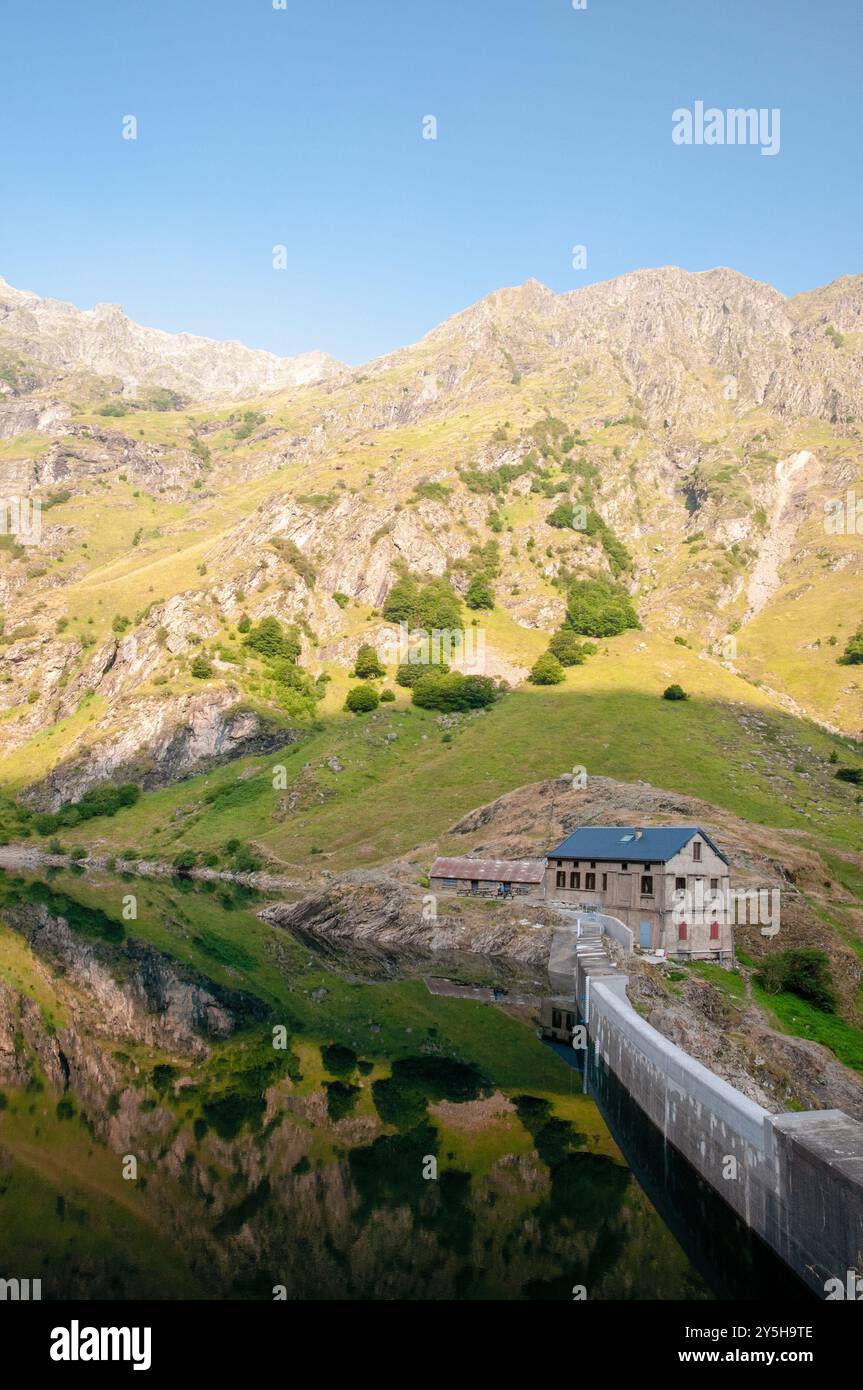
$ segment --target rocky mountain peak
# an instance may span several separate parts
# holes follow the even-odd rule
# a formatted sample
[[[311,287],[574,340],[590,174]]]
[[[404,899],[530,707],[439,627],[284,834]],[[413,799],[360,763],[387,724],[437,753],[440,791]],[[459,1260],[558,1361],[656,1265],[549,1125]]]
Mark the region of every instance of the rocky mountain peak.
[[[85,311],[74,305],[17,290],[0,278],[0,346],[45,365],[121,378],[130,389],[151,386],[167,388],[188,399],[202,401],[256,396],[338,377],[345,368],[325,352],[315,351],[286,358],[236,342],[214,340],[185,333],[175,334],[142,326],[129,319],[120,305],[102,302]]]

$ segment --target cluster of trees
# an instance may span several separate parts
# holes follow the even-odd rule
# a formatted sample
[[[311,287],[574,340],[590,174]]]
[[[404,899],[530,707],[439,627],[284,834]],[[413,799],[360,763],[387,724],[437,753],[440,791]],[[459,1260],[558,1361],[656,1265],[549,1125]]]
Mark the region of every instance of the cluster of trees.
[[[135,784],[105,784],[86,792],[78,802],[66,804],[54,813],[45,812],[34,815],[33,823],[38,832],[43,835],[51,834],[60,828],[74,826],[83,821],[102,816],[115,816],[119,810],[136,804],[141,791]]]
[[[371,683],[385,676],[385,668],[381,662],[374,647],[368,643],[362,643],[358,650],[352,674],[364,683],[351,688],[346,699],[345,708],[356,714],[371,712],[383,701],[392,701],[396,698],[393,690],[385,689],[380,691]]]
[[[449,665],[443,661],[430,659],[427,663],[407,662],[399,665],[396,675],[396,683],[402,687],[412,689],[417,682],[424,676],[430,674],[442,675],[448,673]]]
[[[824,1012],[835,1013],[837,1000],[827,955],[822,951],[814,949],[793,948],[768,957],[762,966],[757,978],[764,989],[771,994],[790,992],[805,1000]]]
[[[433,579],[423,582],[406,573],[398,578],[388,594],[383,607],[383,617],[390,622],[407,624],[410,629],[440,630],[455,629],[461,627],[461,603],[448,578]]]
[[[294,626],[283,630],[281,623],[273,616],[266,616],[256,625],[252,625],[247,617],[241,618],[237,629],[244,634],[243,645],[266,661],[281,659],[296,663],[301,651],[301,641],[298,629]]]
[[[446,712],[456,712],[487,707],[497,699],[500,692],[491,677],[427,670],[412,686],[412,702],[419,707]]]
[[[639,628],[640,624],[631,598],[622,586],[605,578],[572,580],[569,586],[566,617],[562,626],[551,638],[548,649],[535,662],[529,678],[532,683],[540,685],[558,684],[565,679],[565,668],[582,664],[598,650],[594,642],[580,640],[583,636],[602,637],[617,635],[629,628]]]
[[[326,677],[320,677],[317,681],[297,662],[301,652],[301,637],[296,625],[284,628],[277,618],[269,614],[253,625],[245,614],[238,623],[238,631],[243,634],[243,646],[257,656],[264,665],[267,679],[273,684],[267,692],[288,714],[299,716],[314,713],[317,701],[323,696]]]
[[[488,677],[451,672],[443,661],[422,664],[404,663],[399,667],[396,678],[398,685],[411,690],[413,703],[418,707],[449,713],[481,708],[491,705],[501,693],[501,689]],[[381,701],[394,699],[393,691],[385,690],[379,694],[375,687],[367,681],[351,688],[347,696],[345,708],[357,715],[375,710]]]
[[[267,678],[274,683],[276,700],[290,713],[299,714],[313,712],[314,702],[322,696],[321,677],[317,683],[298,663],[301,650],[301,638],[297,626],[284,628],[277,618],[268,615],[253,625],[248,615],[243,615],[237,625],[238,632],[243,638],[243,648],[254,654],[264,665]],[[194,678],[204,680],[214,676],[214,668],[208,655],[199,652],[190,663],[190,672]],[[218,649],[220,658],[238,665],[242,664],[243,658],[239,649],[223,646]]]
[[[613,581],[599,577],[592,579],[573,581],[570,585],[567,604],[567,615],[563,627],[581,635],[591,637],[605,637],[617,635],[628,629],[640,629],[640,622],[631,598],[623,586]]]
[[[493,581],[500,575],[500,553],[497,541],[491,539],[483,545],[473,544],[467,558],[454,563],[453,568],[465,574],[469,581],[464,600],[467,607],[475,611],[484,609],[489,610],[495,608],[495,596]]]

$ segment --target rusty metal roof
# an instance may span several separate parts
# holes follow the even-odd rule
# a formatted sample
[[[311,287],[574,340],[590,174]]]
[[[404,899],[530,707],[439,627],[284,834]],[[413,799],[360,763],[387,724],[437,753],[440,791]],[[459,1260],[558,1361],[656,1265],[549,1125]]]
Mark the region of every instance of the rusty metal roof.
[[[519,883],[541,883],[544,875],[544,860],[524,860],[514,861],[471,858],[467,857],[451,858],[441,858],[435,860],[430,872],[431,877],[449,878],[482,881],[499,881]]]

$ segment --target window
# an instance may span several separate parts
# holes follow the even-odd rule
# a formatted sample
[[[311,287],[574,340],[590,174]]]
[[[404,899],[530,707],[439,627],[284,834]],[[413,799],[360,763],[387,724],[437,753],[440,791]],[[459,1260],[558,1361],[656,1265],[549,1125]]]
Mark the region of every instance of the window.
[[[560,1010],[552,1010],[552,1028],[559,1029],[562,1027],[562,1015]]]
[[[568,1013],[566,1015],[566,1026],[568,1030],[572,1030],[575,1025],[575,1015]]]
[[[603,891],[607,890],[608,886],[608,875],[605,871],[602,875],[602,889]]]
[[[621,865],[621,870],[623,871],[627,871],[629,867],[628,862],[623,862]]]
[[[693,858],[696,862],[701,860],[701,842],[697,841],[693,841]]]
[[[566,884],[566,875],[564,871],[558,870],[556,873],[556,888],[565,888]]]
[[[685,877],[675,877],[675,891],[685,891],[686,887],[686,881]]]
[[[443,881],[444,887],[449,888],[453,888],[457,887],[457,880],[454,878],[445,878]]]
[[[719,939],[719,923],[715,920],[710,923],[710,940],[714,941]]]
[[[585,888],[588,890],[595,890],[596,886],[596,874],[588,871],[585,876]]]
[[[713,892],[718,891],[719,886],[719,882],[718,878],[710,878],[710,890]]]
[[[591,870],[596,868],[596,864],[595,860],[590,862],[590,866]]]
[[[653,879],[652,875],[643,875],[641,878],[641,894],[647,896],[653,896]]]
[[[580,872],[572,872],[570,875],[570,889],[576,889],[580,888]]]
[[[678,928],[678,940],[683,941],[687,940],[687,922],[680,922]]]

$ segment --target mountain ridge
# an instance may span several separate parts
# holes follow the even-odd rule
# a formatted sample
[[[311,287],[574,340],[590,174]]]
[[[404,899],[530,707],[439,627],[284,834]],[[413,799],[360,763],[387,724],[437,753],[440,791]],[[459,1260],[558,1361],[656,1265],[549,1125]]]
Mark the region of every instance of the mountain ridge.
[[[845,277],[797,302],[726,267],[699,273],[666,266],[558,295],[535,281],[496,292],[447,320],[418,342],[357,369],[237,400],[187,402],[131,396],[117,377],[97,374],[86,351],[74,371],[40,365],[38,336],[15,340],[7,318],[0,321],[0,496],[35,496],[44,504],[39,549],[7,547],[0,559],[6,679],[0,683],[0,775],[17,788],[46,780],[52,807],[135,763],[135,728],[165,754],[166,772],[185,776],[202,759],[243,747],[237,728],[259,739],[263,725],[234,718],[233,707],[253,702],[264,712],[290,699],[245,654],[236,623],[271,616],[300,633],[303,666],[328,682],[319,709],[339,715],[358,646],[387,637],[386,598],[403,570],[448,582],[461,606],[476,575],[486,574],[492,609],[461,608],[464,624],[482,627],[489,673],[519,684],[564,618],[570,581],[597,576],[624,586],[639,610],[642,637],[614,637],[609,646],[637,682],[654,682],[638,650],[684,686],[767,703],[848,736],[863,729],[863,696],[852,670],[836,661],[859,623],[863,547],[852,527],[832,536],[824,528],[825,505],[854,489],[863,464],[863,306],[863,277]],[[574,691],[603,668],[599,657],[565,678]],[[203,682],[191,672],[198,654],[212,673]],[[591,519],[581,530],[571,520],[579,506]]]
[[[0,276],[0,345],[15,349],[57,368],[85,368],[93,373],[121,376],[126,394],[133,395],[140,386],[154,386],[179,392],[199,401],[253,395],[262,390],[278,391],[339,376],[346,368],[328,354],[317,350],[291,357],[280,357],[266,350],[252,348],[237,340],[214,339],[184,332],[174,334],[135,323],[116,303],[99,303],[84,311],[69,303],[18,290]]]

